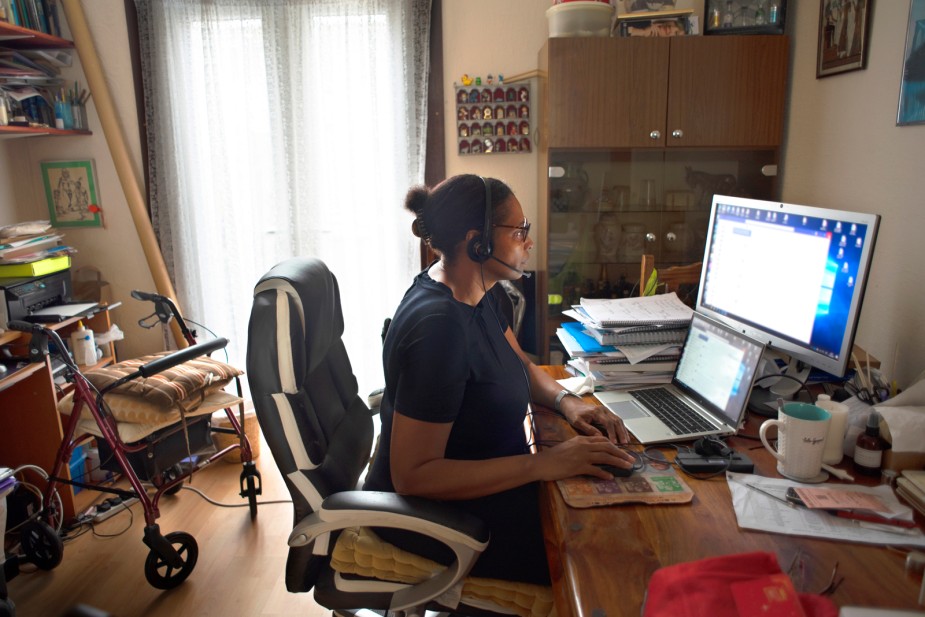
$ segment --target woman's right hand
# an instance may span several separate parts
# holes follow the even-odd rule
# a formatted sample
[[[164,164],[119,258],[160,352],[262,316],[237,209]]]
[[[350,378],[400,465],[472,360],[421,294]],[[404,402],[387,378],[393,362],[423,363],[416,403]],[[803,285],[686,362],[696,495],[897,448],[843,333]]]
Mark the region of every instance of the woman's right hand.
[[[540,479],[550,481],[581,475],[593,476],[606,480],[611,479],[613,475],[597,466],[608,465],[628,469],[633,467],[635,460],[631,454],[612,443],[607,437],[597,435],[595,436],[577,436],[549,448],[542,450],[535,455],[538,459]]]

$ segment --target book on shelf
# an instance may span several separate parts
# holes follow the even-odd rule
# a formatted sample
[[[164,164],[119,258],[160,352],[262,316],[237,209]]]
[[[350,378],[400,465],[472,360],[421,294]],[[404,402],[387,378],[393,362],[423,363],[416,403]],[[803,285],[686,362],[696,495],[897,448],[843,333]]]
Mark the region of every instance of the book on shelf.
[[[71,259],[69,254],[65,254],[49,257],[32,262],[22,263],[0,264],[0,277],[4,278],[15,277],[27,277],[40,276],[60,271],[69,268]]]
[[[632,298],[610,299],[595,299],[581,298],[580,305],[589,318],[589,324],[597,328],[612,328],[650,325],[673,326],[687,326],[692,318],[693,310],[682,302],[675,293]]]

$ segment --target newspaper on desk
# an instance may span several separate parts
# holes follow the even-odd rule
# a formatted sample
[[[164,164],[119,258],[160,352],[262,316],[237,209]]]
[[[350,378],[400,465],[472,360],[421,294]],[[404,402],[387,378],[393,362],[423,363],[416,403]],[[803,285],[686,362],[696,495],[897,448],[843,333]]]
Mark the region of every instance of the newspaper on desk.
[[[738,524],[742,528],[789,535],[804,536],[878,545],[900,545],[925,547],[925,536],[921,529],[873,524],[837,517],[823,511],[792,507],[786,503],[784,496],[787,488],[807,486],[792,480],[761,477],[756,475],[727,472],[727,479]],[[851,490],[876,495],[890,510],[889,517],[904,520],[913,520],[912,509],[900,503],[889,485],[870,486],[852,486]],[[812,487],[844,489],[844,484],[819,484]]]

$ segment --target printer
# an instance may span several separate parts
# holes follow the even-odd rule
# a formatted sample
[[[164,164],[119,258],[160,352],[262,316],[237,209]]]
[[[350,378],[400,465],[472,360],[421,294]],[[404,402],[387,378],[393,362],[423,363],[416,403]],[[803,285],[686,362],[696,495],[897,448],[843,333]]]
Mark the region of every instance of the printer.
[[[70,268],[50,274],[37,277],[14,277],[0,278],[0,327],[5,328],[9,320],[22,320],[32,312],[47,306],[67,303],[71,300],[72,288]]]

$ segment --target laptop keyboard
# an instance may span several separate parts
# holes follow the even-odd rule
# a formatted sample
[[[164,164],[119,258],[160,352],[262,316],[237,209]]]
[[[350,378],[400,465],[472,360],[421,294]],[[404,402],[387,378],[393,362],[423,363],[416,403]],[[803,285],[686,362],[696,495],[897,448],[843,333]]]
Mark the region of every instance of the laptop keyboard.
[[[652,413],[666,424],[677,435],[712,431],[717,428],[665,388],[649,388],[651,389],[633,390],[629,392],[632,396],[643,403]]]

